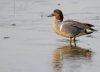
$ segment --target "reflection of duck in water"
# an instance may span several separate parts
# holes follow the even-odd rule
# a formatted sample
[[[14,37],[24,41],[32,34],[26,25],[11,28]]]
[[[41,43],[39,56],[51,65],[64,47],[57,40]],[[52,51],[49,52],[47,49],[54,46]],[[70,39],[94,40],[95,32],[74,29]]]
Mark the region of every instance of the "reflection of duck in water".
[[[62,66],[67,66],[67,68],[71,68],[71,70],[74,70],[72,72],[76,69],[75,68],[80,67],[81,67],[82,63],[81,65],[80,63],[86,62],[90,60],[91,60],[92,53],[93,52],[87,49],[85,49],[75,46],[63,46],[65,47],[58,48],[54,51],[53,56],[53,67],[55,71],[56,69],[56,72],[61,72],[62,68],[65,68]],[[74,67],[74,68],[71,67],[70,66],[70,65]],[[79,66],[76,65],[80,64],[79,65]]]

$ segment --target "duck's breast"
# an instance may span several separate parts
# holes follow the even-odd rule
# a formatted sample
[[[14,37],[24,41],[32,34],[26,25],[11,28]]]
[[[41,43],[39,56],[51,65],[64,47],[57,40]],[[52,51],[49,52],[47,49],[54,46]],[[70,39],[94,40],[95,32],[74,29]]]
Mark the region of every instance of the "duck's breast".
[[[61,31],[60,32],[60,28],[63,23],[59,22],[58,23],[56,22],[57,23],[53,22],[52,25],[53,31],[57,34],[61,36],[68,37],[70,36],[66,33]]]

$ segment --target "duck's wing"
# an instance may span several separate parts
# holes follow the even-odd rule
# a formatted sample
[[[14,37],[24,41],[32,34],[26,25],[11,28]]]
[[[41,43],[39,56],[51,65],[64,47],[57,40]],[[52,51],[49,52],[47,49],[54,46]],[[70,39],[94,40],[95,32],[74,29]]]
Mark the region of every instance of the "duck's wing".
[[[84,29],[89,28],[90,28],[94,26],[94,25],[87,23],[82,23],[77,21],[71,20],[67,20],[62,23],[64,24],[71,25],[72,26],[76,26],[82,28],[86,28]]]
[[[70,30],[71,31],[72,30],[74,32],[75,31],[76,32],[79,33],[80,32],[81,34],[79,35],[90,34],[90,33],[93,33],[94,31],[98,31],[92,28],[94,25],[91,24],[88,24],[88,23],[82,23],[77,21],[69,20],[63,22],[63,26],[65,30],[64,31],[67,31],[67,29],[66,28],[68,28],[68,30]],[[70,26],[71,28],[70,29],[67,26]],[[64,26],[66,26],[65,28]],[[67,25],[67,26],[66,25]],[[73,30],[74,30],[74,31]],[[81,32],[80,32],[81,31]]]
[[[78,34],[82,31],[83,31],[83,29],[77,26],[73,26],[65,24],[63,24],[62,26],[61,24],[60,31],[73,34],[77,35]]]
[[[77,21],[69,20],[67,20],[61,23],[64,25],[74,26],[80,28],[86,28],[84,27],[86,26],[81,23]]]

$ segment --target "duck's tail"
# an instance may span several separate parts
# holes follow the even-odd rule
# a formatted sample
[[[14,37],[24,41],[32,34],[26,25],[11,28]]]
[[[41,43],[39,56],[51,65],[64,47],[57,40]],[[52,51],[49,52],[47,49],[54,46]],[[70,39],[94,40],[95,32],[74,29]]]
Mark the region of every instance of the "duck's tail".
[[[94,25],[87,23],[82,23],[86,25],[84,26],[90,27],[94,27]]]

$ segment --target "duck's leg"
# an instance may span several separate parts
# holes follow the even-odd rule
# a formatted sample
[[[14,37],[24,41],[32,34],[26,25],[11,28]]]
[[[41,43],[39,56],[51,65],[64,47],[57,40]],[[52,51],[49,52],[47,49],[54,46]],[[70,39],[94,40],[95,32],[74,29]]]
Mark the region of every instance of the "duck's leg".
[[[74,46],[76,46],[76,41],[75,37],[73,38]]]
[[[70,46],[72,46],[72,37],[70,37]]]

